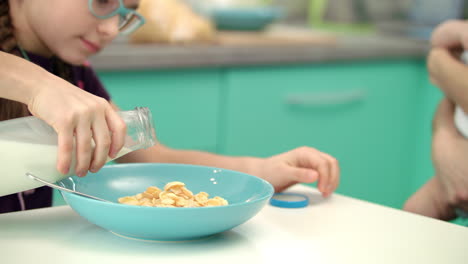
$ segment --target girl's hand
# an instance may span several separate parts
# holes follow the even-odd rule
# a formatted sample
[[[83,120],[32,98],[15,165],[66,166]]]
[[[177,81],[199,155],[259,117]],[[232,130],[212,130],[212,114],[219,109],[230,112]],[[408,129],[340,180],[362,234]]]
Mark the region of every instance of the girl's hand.
[[[88,171],[97,172],[105,163],[108,156],[113,158],[123,146],[126,133],[126,125],[106,100],[91,94],[76,87],[56,76],[49,75],[39,83],[35,83],[36,88],[27,104],[30,112],[53,127],[58,134],[58,151],[57,168],[60,173],[67,174],[70,170],[72,158],[76,154],[76,165],[73,169],[77,176],[85,176]],[[91,145],[94,140],[95,148]],[[76,153],[73,153],[76,146]]]
[[[276,192],[280,192],[297,183],[312,183],[318,180],[318,188],[324,197],[329,196],[337,187],[339,183],[340,170],[337,160],[331,156],[327,154],[310,147],[301,147],[291,151],[264,159],[259,160],[257,177],[258,176],[270,182],[274,187]]]

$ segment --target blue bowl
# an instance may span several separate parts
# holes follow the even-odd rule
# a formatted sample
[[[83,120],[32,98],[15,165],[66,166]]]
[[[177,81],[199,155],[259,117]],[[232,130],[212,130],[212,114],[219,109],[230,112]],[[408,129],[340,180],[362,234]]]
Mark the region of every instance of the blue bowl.
[[[263,30],[267,26],[282,16],[282,12],[280,8],[266,7],[252,7],[250,8],[216,8],[211,11],[211,16],[218,29],[223,30],[233,30],[252,31],[256,31]]]
[[[111,201],[117,203],[107,203],[66,192],[62,192],[65,201],[79,214],[90,222],[121,236],[145,240],[177,241],[198,239],[231,229],[245,222],[257,214],[265,205],[274,193],[272,185],[257,177],[235,171],[201,166],[174,164],[135,163],[106,166],[97,173],[91,174],[83,178],[74,176],[60,181],[59,185]],[[124,196],[132,196],[145,190],[150,186],[156,186],[162,189],[167,182],[180,181],[186,184],[187,188],[195,193],[203,191],[208,193],[210,197],[221,196],[230,203],[226,206],[191,208],[168,208],[135,206],[119,204],[117,199]]]

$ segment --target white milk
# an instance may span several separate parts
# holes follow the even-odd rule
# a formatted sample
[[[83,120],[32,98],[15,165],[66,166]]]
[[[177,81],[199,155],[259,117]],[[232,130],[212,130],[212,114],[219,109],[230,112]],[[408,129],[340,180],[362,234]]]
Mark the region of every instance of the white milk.
[[[44,185],[26,176],[25,173],[29,172],[50,182],[55,182],[63,179],[70,175],[62,175],[56,170],[57,152],[57,145],[52,145],[28,143],[14,141],[0,140],[0,166],[3,166],[0,170],[0,196],[2,196],[43,186]],[[129,148],[124,148],[118,153],[117,158],[131,152]],[[75,161],[73,160],[71,168],[74,168]],[[113,160],[109,158],[107,161]]]

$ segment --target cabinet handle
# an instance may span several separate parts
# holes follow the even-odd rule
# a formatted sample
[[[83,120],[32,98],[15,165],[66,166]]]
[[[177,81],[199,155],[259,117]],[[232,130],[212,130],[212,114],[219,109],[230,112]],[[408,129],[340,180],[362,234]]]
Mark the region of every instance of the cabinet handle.
[[[294,106],[313,107],[318,107],[335,106],[349,104],[358,102],[364,100],[367,96],[366,90],[362,89],[355,89],[357,90],[334,92],[322,92],[312,93],[294,94],[290,94],[286,96],[286,104]]]

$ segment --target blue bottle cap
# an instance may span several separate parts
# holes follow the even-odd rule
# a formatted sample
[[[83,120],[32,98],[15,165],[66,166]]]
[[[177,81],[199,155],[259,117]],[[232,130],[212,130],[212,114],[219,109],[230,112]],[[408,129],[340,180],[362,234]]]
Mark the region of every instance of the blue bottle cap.
[[[273,195],[273,196],[270,200],[270,204],[277,207],[288,208],[299,208],[306,207],[309,203],[309,199],[306,195],[295,193],[277,193]]]

